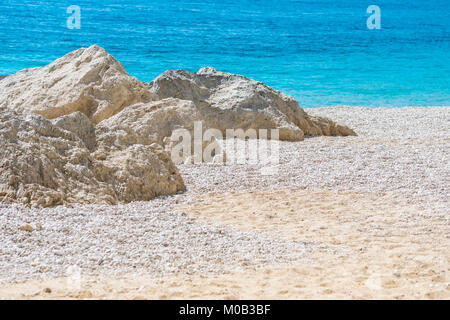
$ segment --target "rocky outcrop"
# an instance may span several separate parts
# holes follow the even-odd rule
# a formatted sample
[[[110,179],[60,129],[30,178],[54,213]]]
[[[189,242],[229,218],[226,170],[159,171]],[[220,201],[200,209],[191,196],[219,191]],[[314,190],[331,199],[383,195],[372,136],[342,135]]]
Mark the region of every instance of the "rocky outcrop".
[[[191,153],[194,152],[194,142],[195,136],[193,135],[194,125],[195,121],[200,121],[204,124],[209,125],[216,123],[216,118],[214,122],[202,113],[203,109],[191,101],[172,98],[165,99],[145,104],[136,104],[128,107],[121,112],[110,118],[103,121],[96,126],[96,133],[98,148],[98,152],[115,150],[119,150],[136,144],[149,145],[155,144],[162,145],[167,152],[171,152],[172,143],[170,138],[176,129],[185,129],[191,132]],[[203,149],[210,144],[208,141],[202,141],[202,147]],[[217,151],[223,150],[217,145]],[[201,133],[200,140],[204,137]],[[202,131],[208,128],[204,127]]]
[[[201,121],[203,132],[208,129],[218,129],[223,137],[227,136],[227,129],[279,129],[279,136],[280,140],[299,141],[306,135],[355,135],[351,129],[338,125],[326,118],[312,117],[305,113],[294,99],[263,84],[241,76],[223,73],[210,68],[203,68],[196,74],[180,70],[166,72],[150,83],[150,89],[160,100],[147,103],[139,103],[128,107],[119,113],[103,121],[96,126],[96,134],[100,150],[102,144],[119,147],[137,144],[150,145],[154,143],[162,145],[170,152],[172,144],[170,138],[175,129],[187,129],[191,134],[191,138],[194,139],[193,131],[195,121]],[[202,142],[203,149],[208,146],[208,142]],[[192,139],[191,148],[195,144]]]
[[[7,77],[9,75],[0,75],[0,80],[1,80]]]
[[[86,144],[91,142],[92,128],[88,124],[76,128],[72,125],[78,121],[86,124],[86,119],[76,113],[72,118],[55,119],[54,124],[41,116],[33,114],[22,115],[10,110],[0,110],[0,151],[2,155],[0,162],[0,203],[18,203],[34,206],[49,206],[74,203],[106,203],[110,204],[140,200],[148,200],[159,195],[172,194],[184,189],[182,178],[167,154],[159,146],[130,145],[117,149],[107,149],[103,154],[91,153]]]
[[[193,130],[195,121],[202,121],[203,130],[218,129],[225,138],[227,129],[279,129],[280,140],[299,141],[306,135],[356,135],[353,131],[326,118],[309,116],[294,99],[261,83],[242,76],[221,72],[211,68],[204,68],[195,73],[179,70],[165,72],[148,85],[128,75],[121,64],[103,49],[95,45],[74,51],[44,67],[27,69],[0,79],[0,151],[2,155],[0,162],[0,202],[20,203],[35,206],[47,206],[76,203],[113,203],[147,200],[159,195],[173,194],[185,188],[183,181],[169,154],[173,142],[170,138],[175,129]],[[227,157],[222,147],[210,154],[216,158]],[[210,143],[202,141],[203,149]],[[218,145],[224,142],[213,139]]]
[[[97,123],[119,112],[127,106],[140,102],[152,101],[152,95],[149,91],[146,84],[128,75],[121,63],[103,49],[95,45],[88,48],[82,48],[72,52],[44,67],[27,69],[7,77],[0,82],[0,107],[4,106],[22,113],[36,113],[50,119],[80,111],[89,117],[93,123]]]
[[[149,84],[150,90],[160,99],[172,97],[192,101],[197,106],[209,127],[214,127],[222,130],[226,128],[260,129],[278,128],[280,132],[280,140],[300,141],[305,135],[313,136],[318,135],[332,135],[339,136],[356,135],[354,131],[347,127],[335,124],[331,119],[310,116],[300,107],[295,99],[281,92],[275,90],[260,82],[252,80],[243,76],[218,71],[212,68],[202,68],[196,73],[180,70],[165,72]]]
[[[26,69],[5,78],[0,82],[0,108],[5,107],[23,113],[36,113],[42,115],[48,119],[52,119],[77,112],[83,113],[95,124],[111,117],[127,107],[137,103],[146,103],[167,98],[176,98],[193,102],[196,112],[202,117],[206,127],[215,128],[223,131],[227,129],[266,129],[279,128],[279,139],[297,141],[302,140],[304,135],[356,135],[353,131],[347,127],[336,124],[329,119],[309,116],[298,104],[296,100],[259,82],[237,75],[221,72],[211,68],[202,68],[196,74],[181,70],[165,72],[148,85],[128,75],[121,64],[102,48],[95,45],[74,51],[57,60],[45,67]],[[189,127],[188,118],[181,125]]]

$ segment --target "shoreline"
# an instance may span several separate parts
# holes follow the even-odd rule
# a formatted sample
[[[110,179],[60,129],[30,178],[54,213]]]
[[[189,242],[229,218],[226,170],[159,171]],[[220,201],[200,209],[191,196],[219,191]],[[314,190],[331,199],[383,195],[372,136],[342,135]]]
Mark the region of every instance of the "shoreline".
[[[308,110],[321,109],[335,109],[346,108],[353,109],[351,108],[362,109],[387,109],[385,110],[394,109],[405,109],[412,108],[410,109],[425,108],[425,109],[432,108],[449,108],[450,106],[450,105],[432,106],[416,106],[412,105],[398,106],[378,106],[374,107],[359,105],[336,105],[324,106],[320,105],[322,106],[312,107],[308,107],[300,106],[304,109],[310,111]]]

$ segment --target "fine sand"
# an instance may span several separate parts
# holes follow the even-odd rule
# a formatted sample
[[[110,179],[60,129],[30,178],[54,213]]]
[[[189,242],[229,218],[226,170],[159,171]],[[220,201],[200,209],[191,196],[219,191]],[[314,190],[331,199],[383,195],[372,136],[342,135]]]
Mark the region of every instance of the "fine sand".
[[[310,114],[326,115],[356,130],[358,137],[313,137],[301,142],[282,142],[280,146],[280,163],[277,175],[262,175],[259,165],[180,165],[188,191],[182,194],[118,206],[78,206],[74,208],[30,209],[17,206],[0,205],[0,298],[11,299],[95,298],[118,299],[313,299],[318,298],[337,299],[450,299],[450,219],[448,197],[450,187],[449,160],[450,140],[450,108],[427,108],[373,109],[349,107],[309,109]],[[25,223],[34,226],[33,232],[21,230]]]

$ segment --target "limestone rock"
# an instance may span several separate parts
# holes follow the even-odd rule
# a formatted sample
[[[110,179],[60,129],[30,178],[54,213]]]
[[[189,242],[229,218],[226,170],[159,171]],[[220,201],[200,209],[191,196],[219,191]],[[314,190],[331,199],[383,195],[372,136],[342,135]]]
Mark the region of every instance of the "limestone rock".
[[[184,184],[175,166],[165,152],[149,146],[133,145],[118,150],[109,150],[100,158],[95,157],[77,134],[59,127],[41,116],[35,114],[23,115],[7,109],[0,111],[0,151],[2,155],[0,162],[0,203],[19,203],[32,206],[49,206],[74,203],[114,203],[150,199],[158,195],[171,194],[184,189]],[[66,119],[56,119],[55,123],[71,123]]]
[[[65,115],[52,120],[52,123],[57,126],[73,133],[84,142],[84,143],[89,150],[93,150],[96,146],[95,127],[90,121],[88,117],[82,113],[77,111],[68,115]]]
[[[166,151],[170,152],[172,144],[170,138],[175,129],[184,129],[188,130],[191,136],[191,153],[193,152],[195,135],[193,135],[194,123],[199,120],[203,123],[203,127],[201,139],[205,130],[212,127],[209,125],[217,125],[218,115],[205,113],[203,108],[190,101],[173,98],[165,99],[145,104],[144,103],[132,105],[110,118],[105,120],[96,126],[96,133],[99,150],[107,150],[100,152],[107,153],[113,150],[119,150],[136,144],[151,145],[153,144],[162,145]],[[202,151],[211,143],[215,143],[212,138],[210,142],[202,141]],[[218,143],[217,148],[218,153],[224,152]]]
[[[185,190],[185,186],[177,168],[170,158],[170,155],[160,148],[155,148],[151,146],[135,144],[121,150],[116,150],[109,153],[104,161],[97,161],[94,166],[93,172],[96,178],[114,187],[116,200],[122,202],[129,202],[137,200],[149,200],[159,195],[174,194],[181,190]]]
[[[50,119],[80,111],[89,117],[94,124],[119,112],[127,106],[135,103],[151,101],[153,95],[149,92],[146,84],[128,75],[121,63],[103,49],[95,45],[88,48],[82,48],[72,52],[44,67],[26,69],[7,77],[0,81],[0,107],[6,107],[22,113],[36,113]]]
[[[356,135],[354,131],[347,127],[338,125],[327,118],[311,117],[300,107],[295,99],[264,84],[242,76],[218,71],[210,67],[200,69],[196,74],[184,70],[166,71],[149,84],[150,91],[162,99],[171,97],[193,101],[200,111],[202,116],[209,127],[223,130],[227,128],[234,129],[267,129],[276,128],[280,129],[280,140],[301,141],[305,135],[313,136],[318,135],[338,135],[343,136]]]
[[[136,144],[149,145],[153,143],[164,145],[168,140],[164,138],[170,137],[175,129],[181,128],[192,130],[194,126],[194,122],[203,120],[202,114],[196,105],[191,101],[171,98],[161,100],[152,102],[146,104],[142,103],[133,105],[128,107],[124,110],[110,118],[103,121],[96,126],[96,134],[100,150],[108,145],[108,149],[119,149]]]
[[[121,64],[103,49],[95,45],[74,51],[44,67],[27,69],[0,79],[0,190],[0,202],[24,204],[34,206],[47,206],[76,203],[115,203],[150,199],[159,195],[172,194],[185,189],[183,181],[169,154],[173,142],[170,138],[175,129],[186,129],[192,133],[196,121],[202,121],[202,133],[207,129],[217,129],[225,138],[227,129],[279,129],[280,140],[300,141],[307,135],[356,135],[352,130],[325,118],[309,116],[294,99],[261,83],[242,76],[221,72],[211,68],[204,68],[195,73],[179,70],[165,72],[148,85],[128,75]],[[214,164],[227,156],[221,148],[210,160]],[[204,150],[209,143],[201,140],[201,146]],[[223,143],[221,139],[213,141],[219,145]]]

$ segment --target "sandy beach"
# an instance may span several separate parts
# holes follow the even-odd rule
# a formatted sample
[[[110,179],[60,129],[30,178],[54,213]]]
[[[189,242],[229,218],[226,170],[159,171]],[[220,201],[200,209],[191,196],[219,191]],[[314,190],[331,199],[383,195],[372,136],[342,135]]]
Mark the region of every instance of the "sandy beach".
[[[323,299],[450,299],[450,217],[448,196],[450,189],[450,109],[446,107],[367,108],[357,107],[332,107],[306,110],[311,115],[326,116],[355,130],[358,136],[338,137],[310,137],[298,142],[280,141],[280,162],[277,175],[262,175],[259,165],[178,164],[187,191],[146,201],[115,205],[77,205],[48,208],[30,208],[15,204],[0,204],[0,299]],[[74,266],[79,271],[74,278]]]

